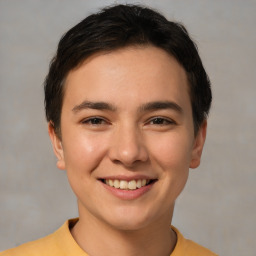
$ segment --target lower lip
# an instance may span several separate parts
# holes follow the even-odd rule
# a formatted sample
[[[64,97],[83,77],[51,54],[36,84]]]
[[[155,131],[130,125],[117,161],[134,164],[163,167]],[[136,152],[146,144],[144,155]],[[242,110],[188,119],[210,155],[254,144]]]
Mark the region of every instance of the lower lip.
[[[138,198],[145,194],[147,192],[152,188],[155,183],[156,182],[149,184],[140,188],[133,190],[126,190],[118,189],[114,187],[109,186],[104,183],[102,183],[105,188],[115,196],[123,200],[133,200]]]

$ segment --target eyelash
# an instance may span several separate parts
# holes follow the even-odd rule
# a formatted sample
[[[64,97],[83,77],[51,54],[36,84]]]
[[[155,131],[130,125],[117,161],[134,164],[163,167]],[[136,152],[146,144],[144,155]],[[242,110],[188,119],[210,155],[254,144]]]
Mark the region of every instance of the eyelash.
[[[104,124],[108,123],[107,122],[107,121],[100,117],[92,117],[88,118],[84,120],[83,119],[81,123],[83,124],[87,124],[91,125],[96,126]]]
[[[173,120],[162,117],[155,117],[151,119],[147,122],[147,123],[151,125],[161,125],[159,126],[172,125],[177,123],[173,121]],[[151,123],[154,122],[155,122],[156,120],[156,123]]]
[[[176,122],[170,119],[162,117],[153,117],[155,118],[151,118],[148,122],[147,120],[146,124],[150,125],[165,126],[172,125],[176,124]],[[104,119],[96,116],[97,117],[92,117],[82,120],[81,124],[86,124],[94,126],[98,126],[109,123]]]

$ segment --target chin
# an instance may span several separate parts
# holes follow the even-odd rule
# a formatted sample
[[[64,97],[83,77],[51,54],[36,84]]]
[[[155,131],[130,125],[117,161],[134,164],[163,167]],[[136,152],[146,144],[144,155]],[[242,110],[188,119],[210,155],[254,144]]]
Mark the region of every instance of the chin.
[[[110,213],[110,217],[106,222],[111,226],[117,230],[128,231],[133,231],[142,229],[146,227],[152,223],[154,218],[153,217],[142,210],[138,211],[136,211],[129,209],[123,209],[123,210],[115,213],[113,212]]]
[[[115,229],[121,231],[133,231],[140,230],[146,227],[147,226],[147,222],[139,220],[135,220],[131,218],[129,219],[123,220],[125,219],[119,220],[115,220],[115,222],[108,223]]]

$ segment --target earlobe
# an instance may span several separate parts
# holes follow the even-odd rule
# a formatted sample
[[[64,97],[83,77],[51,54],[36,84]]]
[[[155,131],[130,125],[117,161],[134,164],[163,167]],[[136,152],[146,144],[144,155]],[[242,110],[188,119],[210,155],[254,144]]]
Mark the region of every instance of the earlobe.
[[[205,120],[201,126],[195,138],[195,139],[192,151],[190,166],[190,168],[197,168],[200,164],[201,157],[205,141],[206,137],[207,127],[207,121]]]
[[[53,123],[50,121],[48,124],[48,133],[50,137],[54,153],[58,160],[57,159],[57,164],[56,164],[59,169],[64,170],[65,170],[65,165],[64,154],[61,140],[60,139],[57,135],[55,131]]]

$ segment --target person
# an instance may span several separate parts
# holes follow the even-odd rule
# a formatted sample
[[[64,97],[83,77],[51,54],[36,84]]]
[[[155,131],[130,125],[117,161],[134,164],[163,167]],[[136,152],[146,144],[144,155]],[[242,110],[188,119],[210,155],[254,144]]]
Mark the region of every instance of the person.
[[[183,189],[188,178],[189,168],[195,168],[199,166],[206,135],[208,115],[212,99],[210,83],[195,45],[184,26],[176,22],[169,21],[161,14],[147,7],[136,5],[114,5],[89,16],[68,31],[60,40],[56,54],[52,61],[44,84],[45,94],[45,108],[49,134],[57,160],[58,169],[66,170],[69,182],[78,200],[79,218],[66,221],[64,225],[54,233],[44,238],[2,252],[0,256],[37,255],[74,255],[78,256],[139,255],[177,256],[182,255],[198,256],[217,255],[209,250],[183,237],[179,231],[171,225],[175,201]]]

